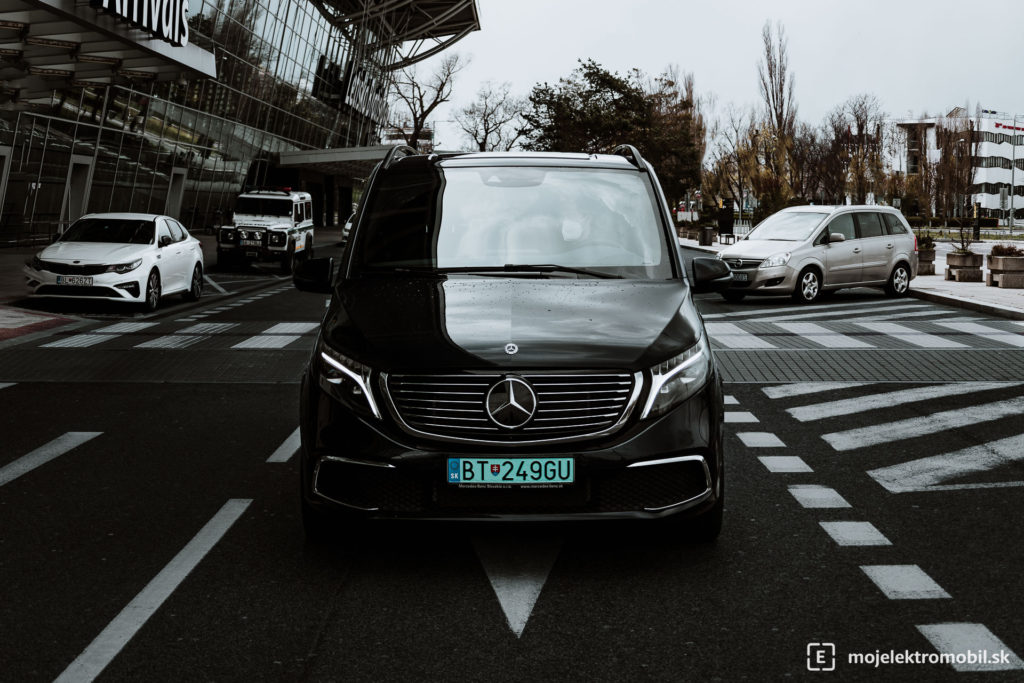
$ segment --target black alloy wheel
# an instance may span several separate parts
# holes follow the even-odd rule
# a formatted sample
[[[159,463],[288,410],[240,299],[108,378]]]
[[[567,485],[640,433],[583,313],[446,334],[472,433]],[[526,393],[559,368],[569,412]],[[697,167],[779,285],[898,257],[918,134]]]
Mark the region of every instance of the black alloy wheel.
[[[143,304],[144,308],[147,312],[152,312],[156,310],[159,304],[161,293],[161,285],[159,272],[154,268],[148,276],[146,288],[145,299]]]
[[[202,292],[204,282],[202,268],[201,264],[196,264],[193,271],[189,289],[183,294],[183,298],[188,301],[196,301],[200,299]]]

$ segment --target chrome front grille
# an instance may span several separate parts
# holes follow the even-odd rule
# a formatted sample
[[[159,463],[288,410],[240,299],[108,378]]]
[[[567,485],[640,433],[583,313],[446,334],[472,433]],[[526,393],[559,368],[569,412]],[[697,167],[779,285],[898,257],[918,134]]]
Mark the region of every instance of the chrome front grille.
[[[521,443],[558,440],[576,440],[606,433],[620,426],[628,417],[640,391],[640,374],[614,373],[543,374],[539,373],[479,374],[466,373],[445,375],[386,375],[383,383],[394,412],[403,424],[414,432],[440,438],[474,442]],[[506,377],[518,377],[530,384],[537,398],[536,410],[532,418],[522,427],[510,430],[499,426],[487,414],[486,399],[489,389]]]
[[[57,274],[74,275],[96,275],[104,273],[107,269],[107,265],[93,264],[80,265],[50,261],[41,261],[39,269]]]
[[[724,260],[733,270],[742,269],[749,269],[758,267],[762,263],[764,259],[752,259],[730,258],[725,258]]]

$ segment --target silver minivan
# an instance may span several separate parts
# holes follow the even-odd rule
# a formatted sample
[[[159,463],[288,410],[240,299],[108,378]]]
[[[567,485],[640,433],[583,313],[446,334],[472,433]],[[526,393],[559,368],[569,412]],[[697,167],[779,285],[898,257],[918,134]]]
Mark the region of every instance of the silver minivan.
[[[900,212],[890,207],[876,206],[803,206],[787,208],[772,215],[760,223],[746,236],[718,254],[731,267],[733,274],[731,285],[722,295],[729,301],[738,302],[748,295],[791,295],[797,302],[810,303],[823,294],[847,287],[862,286],[882,286],[888,296],[905,296],[918,270],[917,239]]]

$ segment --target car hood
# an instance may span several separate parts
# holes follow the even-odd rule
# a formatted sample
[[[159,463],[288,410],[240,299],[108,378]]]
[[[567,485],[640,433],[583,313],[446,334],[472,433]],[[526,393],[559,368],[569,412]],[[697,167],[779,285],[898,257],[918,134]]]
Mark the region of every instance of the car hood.
[[[142,256],[152,245],[123,244],[86,242],[57,242],[45,248],[39,255],[39,259],[63,262],[72,262],[79,261],[85,264],[110,264],[130,262]]]
[[[554,368],[639,370],[664,360],[695,344],[702,326],[685,284],[679,281],[660,282],[530,278],[472,277],[350,280],[340,284],[324,319],[323,334],[332,347],[374,368],[386,371],[434,371],[446,369]],[[518,346],[515,354],[506,353],[508,343]]]
[[[722,259],[735,258],[745,258],[749,259],[758,258],[762,259],[777,254],[795,250],[805,242],[794,241],[771,240],[740,240],[720,251]]]

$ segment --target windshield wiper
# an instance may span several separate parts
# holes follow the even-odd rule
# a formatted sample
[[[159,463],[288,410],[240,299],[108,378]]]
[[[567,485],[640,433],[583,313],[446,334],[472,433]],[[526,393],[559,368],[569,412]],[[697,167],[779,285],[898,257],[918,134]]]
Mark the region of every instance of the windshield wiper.
[[[597,270],[554,264],[506,264],[502,266],[473,266],[438,268],[437,273],[443,273],[506,272],[510,273],[521,272],[537,272],[541,273],[556,272],[572,273],[605,279],[621,279],[623,276]]]

